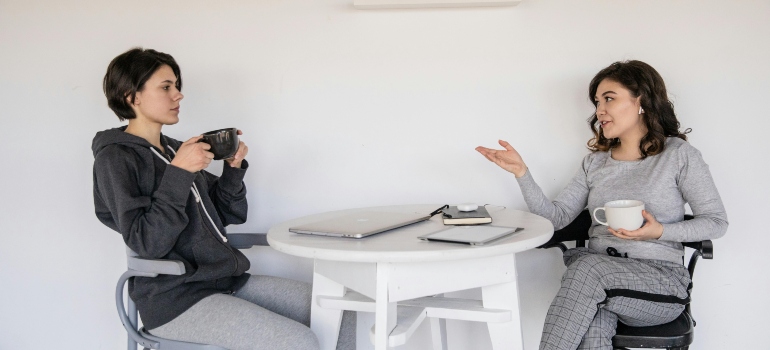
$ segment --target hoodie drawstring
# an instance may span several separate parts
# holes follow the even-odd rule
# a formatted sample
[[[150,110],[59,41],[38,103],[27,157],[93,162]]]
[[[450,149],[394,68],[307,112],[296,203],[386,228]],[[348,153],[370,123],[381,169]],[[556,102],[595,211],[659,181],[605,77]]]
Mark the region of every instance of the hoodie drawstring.
[[[227,242],[227,238],[218,230],[217,226],[207,211],[203,203],[198,189],[194,182],[193,183],[191,189],[195,198],[197,203],[199,203],[207,217],[218,234],[224,242]],[[164,157],[154,148],[150,147],[151,151],[154,153],[167,164],[171,163]],[[170,146],[166,146],[175,156],[176,152]]]

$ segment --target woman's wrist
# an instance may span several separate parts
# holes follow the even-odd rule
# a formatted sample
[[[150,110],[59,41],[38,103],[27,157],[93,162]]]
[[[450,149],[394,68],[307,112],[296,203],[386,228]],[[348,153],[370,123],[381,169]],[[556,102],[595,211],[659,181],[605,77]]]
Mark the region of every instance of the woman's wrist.
[[[659,223],[658,223],[656,228],[655,229],[654,234],[654,238],[652,239],[658,240],[662,237],[663,233],[665,228],[664,228],[663,224]]]
[[[228,159],[224,161],[231,167],[236,168],[241,168],[241,166],[242,160],[235,161],[232,159]]]
[[[516,178],[520,178],[524,176],[526,173],[528,168],[526,166],[522,166],[521,169],[516,170],[512,171],[512,172]]]

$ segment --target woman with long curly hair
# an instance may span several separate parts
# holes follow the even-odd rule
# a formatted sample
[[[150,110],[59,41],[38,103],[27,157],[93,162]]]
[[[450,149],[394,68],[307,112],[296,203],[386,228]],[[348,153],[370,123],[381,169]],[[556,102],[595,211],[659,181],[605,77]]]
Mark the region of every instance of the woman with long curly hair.
[[[719,238],[725,234],[728,224],[725,210],[708,168],[699,151],[687,142],[686,131],[682,133],[662,78],[654,68],[641,61],[614,62],[599,72],[589,84],[589,97],[596,108],[588,123],[594,136],[587,144],[591,152],[584,158],[580,168],[564,190],[552,201],[545,196],[519,154],[508,142],[500,140],[503,151],[477,146],[477,151],[505,170],[514,174],[530,211],[549,219],[556,229],[564,228],[585,209],[592,211],[610,201],[630,199],[644,202],[645,209],[642,213],[645,223],[636,230],[616,229],[601,225],[593,218],[588,247],[567,250],[563,256],[567,267],[561,287],[549,308],[541,338],[540,349],[594,349],[611,350],[618,320],[630,326],[650,326],[670,322],[680,315],[689,297],[690,276],[683,264],[684,250],[681,243]],[[692,220],[684,221],[685,204],[689,204],[694,216]]]

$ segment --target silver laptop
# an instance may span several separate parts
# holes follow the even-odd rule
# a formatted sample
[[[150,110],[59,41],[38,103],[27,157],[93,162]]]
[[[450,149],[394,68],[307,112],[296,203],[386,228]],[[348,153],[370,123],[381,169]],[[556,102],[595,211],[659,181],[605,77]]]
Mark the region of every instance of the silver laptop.
[[[474,246],[487,244],[512,235],[523,230],[522,228],[512,227],[505,227],[488,225],[478,226],[454,226],[442,229],[438,231],[418,237],[420,240],[447,242],[469,244]]]
[[[353,213],[340,217],[323,221],[311,223],[289,228],[290,232],[306,234],[338,237],[357,238],[361,238],[426,220],[433,216],[429,214],[405,213],[399,213],[372,211]]]

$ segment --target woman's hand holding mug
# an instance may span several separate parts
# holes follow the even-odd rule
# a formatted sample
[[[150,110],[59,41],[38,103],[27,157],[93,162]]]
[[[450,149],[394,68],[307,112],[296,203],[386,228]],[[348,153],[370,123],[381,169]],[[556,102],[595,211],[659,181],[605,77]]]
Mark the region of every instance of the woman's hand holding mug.
[[[202,134],[191,138],[183,143],[180,147],[171,163],[172,165],[193,173],[204,169],[208,167],[214,157],[214,154],[208,151],[212,147],[207,143],[197,142],[202,138]]]
[[[634,231],[630,231],[621,228],[617,230],[608,227],[609,232],[619,238],[631,240],[657,240],[662,236],[663,230],[663,226],[657,221],[653,215],[645,210],[643,210],[642,215],[646,222],[642,227]]]
[[[480,146],[475,149],[488,159],[507,171],[514,174],[518,178],[524,176],[526,173],[527,168],[520,154],[507,142],[499,139],[499,144],[506,149],[504,150],[498,150],[487,148]]]
[[[245,158],[248,153],[248,148],[243,141],[239,141],[238,149],[233,157],[225,160],[231,167],[240,168],[242,162]],[[241,130],[237,130],[238,136],[243,134]]]
[[[660,238],[663,232],[663,226],[656,220],[654,216],[645,210],[645,204],[637,200],[616,200],[605,203],[603,207],[598,207],[593,210],[592,216],[599,224],[608,226],[608,231],[619,238],[630,240],[652,240]],[[596,215],[598,211],[604,211],[605,221],[600,220]]]

